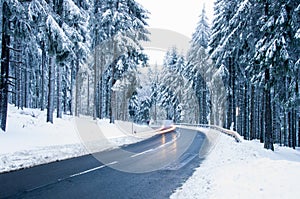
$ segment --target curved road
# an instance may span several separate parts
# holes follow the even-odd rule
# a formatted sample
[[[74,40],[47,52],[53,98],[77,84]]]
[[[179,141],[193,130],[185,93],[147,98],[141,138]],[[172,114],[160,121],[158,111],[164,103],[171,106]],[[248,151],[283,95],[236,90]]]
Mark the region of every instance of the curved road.
[[[202,159],[199,155],[206,138],[204,134],[193,130],[181,129],[177,129],[176,131],[164,134],[156,135],[144,141],[134,144],[115,149],[58,162],[52,163],[31,168],[3,174],[0,175],[0,198],[106,198],[167,198],[193,173],[194,169],[200,165]]]

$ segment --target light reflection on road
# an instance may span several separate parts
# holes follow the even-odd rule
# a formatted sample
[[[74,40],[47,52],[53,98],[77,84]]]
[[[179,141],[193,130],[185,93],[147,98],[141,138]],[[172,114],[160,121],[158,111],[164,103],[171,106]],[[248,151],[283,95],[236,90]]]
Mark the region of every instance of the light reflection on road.
[[[176,133],[172,133],[172,140],[174,140],[173,145],[173,147],[175,151],[176,154],[177,151],[177,139],[176,141],[177,137]]]
[[[176,154],[177,152],[177,145],[178,133],[174,132],[170,132],[172,133],[162,134],[161,135],[161,144],[163,145],[167,145],[171,146],[171,151],[170,148],[164,147],[158,147],[161,148],[161,152],[162,158],[167,158],[167,154],[170,158],[171,154],[169,153]]]
[[[165,144],[166,140],[165,139],[165,134],[162,134],[161,141],[162,144]]]

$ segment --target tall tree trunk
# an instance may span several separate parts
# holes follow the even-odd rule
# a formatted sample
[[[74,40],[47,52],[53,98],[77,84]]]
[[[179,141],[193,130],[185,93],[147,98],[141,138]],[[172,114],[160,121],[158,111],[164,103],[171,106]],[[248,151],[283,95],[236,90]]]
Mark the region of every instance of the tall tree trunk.
[[[260,109],[260,115],[259,119],[260,125],[260,142],[263,143],[264,143],[265,139],[265,130],[266,132],[265,125],[266,125],[265,118],[265,114],[264,114],[266,111],[265,100],[266,102],[265,96],[266,96],[264,92],[264,91],[263,89],[261,93],[262,95]]]
[[[94,100],[93,115],[93,119],[96,120],[98,116],[98,106],[99,108],[98,99],[98,85],[97,87],[98,83],[97,70],[97,48],[98,48],[96,45],[94,52]]]
[[[103,109],[104,117],[109,117],[109,111],[110,103],[109,105],[110,99],[110,81],[109,77],[106,77],[105,79],[105,83],[103,85],[103,89],[104,93],[103,98],[104,100],[103,105]]]
[[[22,68],[21,70],[22,66],[21,65],[17,65],[19,66],[16,69],[16,83],[17,81],[16,86],[17,89],[16,93],[17,91],[16,95],[17,99],[16,98],[17,102],[17,107],[20,108],[21,108],[22,104],[21,102],[22,98],[21,99],[22,95],[22,91],[21,93],[22,89],[21,81],[22,79]],[[22,58],[20,54],[19,56],[19,60],[22,60]]]
[[[259,139],[260,137],[261,123],[260,119],[261,117],[259,116],[263,115],[261,111],[261,100],[262,102],[261,98],[263,98],[263,94],[262,97],[260,91],[259,86],[255,86],[255,106],[254,104],[255,108],[255,139]]]
[[[20,97],[21,95],[20,100],[21,107],[22,111],[25,105],[25,95],[26,83],[26,79],[25,75],[26,65],[25,67],[21,67],[20,70],[21,71],[20,74],[21,78],[20,83],[21,81],[20,85],[21,83]]]
[[[251,139],[250,138],[249,132],[248,129],[248,115],[249,117],[248,110],[248,86],[246,82],[244,84],[244,88],[243,99],[244,99],[242,103],[243,103],[243,121],[242,126],[243,124],[242,129],[244,130],[242,130],[244,135],[247,140]]]
[[[17,105],[17,98],[16,93],[17,95],[17,89],[16,72],[18,70],[15,70],[19,67],[17,62],[19,61],[18,57],[19,53],[15,52],[13,52],[13,56],[12,56],[15,61],[16,59],[16,63],[10,63],[10,66],[13,73],[14,74],[10,76],[14,76],[14,86],[12,88],[12,104]],[[18,49],[18,41],[17,39],[14,43],[14,49]]]
[[[296,134],[296,112],[294,108],[292,108],[292,122],[291,120],[292,126],[292,146],[294,150],[296,147],[296,143],[297,145],[296,141],[297,137],[296,139],[297,135]]]
[[[56,104],[57,112],[57,118],[62,118],[62,112],[61,107],[62,103],[61,86],[62,78],[61,69],[63,65],[59,65],[58,63],[57,70],[57,85],[56,83],[57,87],[57,106]]]
[[[88,91],[87,96],[88,94],[87,99],[87,106],[86,104],[87,108],[86,106],[87,110],[87,115],[90,115],[90,75],[88,75],[88,80],[87,78],[88,84],[88,88],[86,89],[88,89],[87,93]]]
[[[62,90],[63,96],[63,110],[64,114],[67,114],[68,108],[68,94],[67,96],[68,90],[68,82],[67,78],[70,77],[69,74],[69,69],[67,65],[65,65],[64,70],[64,72],[66,75],[63,80],[63,92]]]
[[[207,86],[205,81],[203,78],[203,92],[202,99],[203,119],[203,124],[207,124],[208,123],[207,116]]]
[[[297,127],[298,134],[298,147],[300,147],[300,107],[298,107],[298,110],[296,112],[296,118],[298,125],[297,124],[298,128]],[[298,79],[296,79],[296,98],[300,100],[299,90],[299,86]]]
[[[198,100],[198,105],[199,115],[198,116],[199,124],[202,124],[203,123],[202,118],[203,117],[202,114],[203,114],[202,109],[201,94],[200,94],[198,98],[197,96]]]
[[[109,92],[110,92],[110,102],[109,109],[110,123],[114,123],[114,116],[115,116],[113,112],[115,104],[115,93],[112,89],[114,85],[115,67],[117,56],[117,48],[116,43],[117,42],[113,41],[113,58],[111,77]]]
[[[227,121],[227,125],[226,128],[230,129],[232,126],[233,130],[236,130],[236,110],[235,91],[235,70],[234,61],[232,57],[230,57],[228,58],[229,76],[229,84],[228,105]]]
[[[232,99],[231,101],[232,96],[233,95],[229,94],[228,98],[227,102],[228,101],[227,112],[227,116],[226,127],[224,128],[230,129],[232,122]]]
[[[21,53],[16,51],[14,53],[14,58],[16,61],[16,63],[11,63],[11,66],[13,66],[14,78],[13,95],[13,104],[19,108],[20,106],[20,89],[21,91],[20,85],[21,77],[20,79],[20,74],[22,59]],[[20,39],[16,39],[14,43],[14,48],[20,50],[21,50],[22,47]]]
[[[71,76],[70,91],[70,98],[69,103],[70,115],[73,115],[74,107],[74,101],[73,103],[74,95],[74,85],[76,81],[76,69],[75,62],[73,59],[71,62]]]
[[[122,108],[123,116],[122,120],[127,121],[128,121],[127,118],[127,106],[128,108],[127,104],[126,89],[124,89],[123,92],[123,97]]]
[[[2,31],[2,41],[1,66],[0,87],[0,127],[4,132],[6,129],[7,112],[8,102],[8,94],[9,74],[9,64],[10,52],[8,47],[10,44],[10,37],[7,32],[8,30],[8,24],[9,22],[7,18],[6,18],[9,14],[9,8],[6,2],[4,2],[3,5],[3,10]]]
[[[29,51],[28,47],[24,47],[27,49],[25,49],[26,55],[26,64],[24,70],[24,103],[23,103],[25,108],[28,108],[29,106],[29,76],[30,62]]]
[[[255,120],[255,108],[256,110],[255,103],[255,89],[254,85],[250,85],[251,89],[250,102],[250,140],[256,139],[255,138],[255,125],[256,127]]]
[[[289,121],[288,116],[289,118],[288,114],[289,110],[288,111],[287,107],[284,107],[284,122],[283,126],[284,130],[284,146],[289,146]],[[285,78],[285,90],[287,91],[290,83],[289,80],[289,79],[286,75]],[[290,92],[285,92],[285,101],[287,101],[289,97],[289,93]]]
[[[55,80],[55,57],[53,54],[49,59],[49,81],[48,86],[49,84],[48,93],[48,99],[47,116],[47,122],[49,122],[53,123],[53,119],[54,105],[54,100],[55,84],[54,86]]]
[[[288,137],[289,139],[288,134],[289,136],[288,131],[288,110],[287,112],[286,108],[284,108],[284,113],[283,122],[283,126],[284,146],[288,146],[289,145],[289,141]]]
[[[101,120],[103,117],[103,101],[104,103],[103,96],[103,73],[105,62],[105,57],[104,53],[103,53],[99,50],[98,49],[98,54],[100,58],[99,68],[98,79],[99,79],[98,84],[98,88],[97,92],[98,96],[98,105],[97,109],[98,111],[97,118],[98,116]]]
[[[88,73],[87,82],[87,115],[90,116],[90,78]]]
[[[232,76],[231,80],[232,94],[232,118],[233,126],[233,130],[236,130],[236,124],[237,126],[236,117],[236,93],[235,95],[236,91],[235,80],[236,76],[235,65],[234,58],[230,57],[230,64],[232,68],[232,72],[231,76]]]
[[[32,73],[34,77],[32,78],[35,79],[35,86],[33,87],[34,89],[35,94],[34,99],[34,108],[36,109],[40,108],[40,98],[41,82],[40,76],[41,72],[41,69],[40,64],[36,70]]]
[[[80,103],[79,99],[80,101],[79,97],[80,99],[80,85],[81,77],[79,73],[78,75],[79,67],[79,60],[77,57],[76,62],[76,81],[75,86],[76,84],[75,104],[75,116],[78,117],[79,115]]]
[[[298,147],[300,147],[300,112],[298,112],[298,120],[297,118],[298,122]]]
[[[42,63],[41,76],[41,103],[40,101],[41,107],[42,112],[45,108],[45,76],[46,60],[46,52],[45,45],[44,41],[41,42],[42,56],[42,61],[41,65]]]
[[[266,68],[265,73],[265,139],[264,148],[274,151],[273,141],[272,122],[271,102],[270,89],[270,72],[269,68]]]
[[[240,133],[240,135],[245,137],[246,140],[245,133],[243,127],[243,121],[244,117],[243,117],[245,113],[245,108],[243,103],[244,97],[244,90],[245,88],[243,84],[239,81],[238,80],[237,86],[238,90],[237,88],[236,95],[238,96],[237,99],[237,105],[238,109],[237,109],[235,114],[234,114],[237,120],[236,130]]]
[[[273,137],[274,143],[279,143],[280,141],[280,135],[279,137],[280,131],[280,125],[277,124],[279,124],[278,120],[277,116],[278,118],[279,113],[278,108],[279,108],[275,101],[273,101],[272,104],[272,110],[273,112],[272,117]],[[276,91],[275,91],[273,92],[272,93],[272,97],[274,100],[274,93],[276,93]]]
[[[292,115],[290,109],[288,112],[287,122],[288,126],[287,130],[288,128],[288,146],[291,147],[292,147]]]
[[[157,107],[156,98],[154,101],[154,121],[156,125],[157,123]]]

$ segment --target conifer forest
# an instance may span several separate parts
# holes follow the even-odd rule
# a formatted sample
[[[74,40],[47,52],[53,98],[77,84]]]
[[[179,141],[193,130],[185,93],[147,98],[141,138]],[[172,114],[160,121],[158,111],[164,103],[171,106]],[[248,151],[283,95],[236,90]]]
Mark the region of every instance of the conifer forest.
[[[60,118],[64,115],[90,116],[96,119],[108,118],[112,123],[116,120],[133,121],[137,123],[146,123],[172,119],[174,123],[203,124],[216,125],[236,131],[247,140],[259,139],[266,149],[274,150],[274,143],[294,148],[300,146],[300,1],[286,0],[215,0],[213,22],[209,23],[205,8],[199,14],[198,24],[191,38],[188,54],[184,54],[174,46],[166,52],[162,66],[150,66],[149,59],[143,48],[142,42],[150,42],[150,36],[148,20],[151,15],[147,9],[134,0],[0,0],[1,65],[0,86],[0,128],[6,131],[8,104],[12,104],[20,109],[33,108],[47,111],[46,121],[52,123],[54,117]]]

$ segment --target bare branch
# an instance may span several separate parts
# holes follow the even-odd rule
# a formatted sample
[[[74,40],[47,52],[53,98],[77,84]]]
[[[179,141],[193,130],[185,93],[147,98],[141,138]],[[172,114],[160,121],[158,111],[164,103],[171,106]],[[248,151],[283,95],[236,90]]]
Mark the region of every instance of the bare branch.
[[[11,86],[15,86],[16,85],[12,82],[8,82],[7,84]]]
[[[8,46],[7,47],[7,48],[14,51],[19,52],[20,52],[21,54],[22,50],[13,48],[14,47]]]
[[[19,2],[31,2],[33,0],[19,0]]]
[[[22,64],[23,62],[22,61],[18,61],[10,60],[9,62],[17,64]]]
[[[16,94],[16,92],[12,91],[8,91],[8,93]]]

